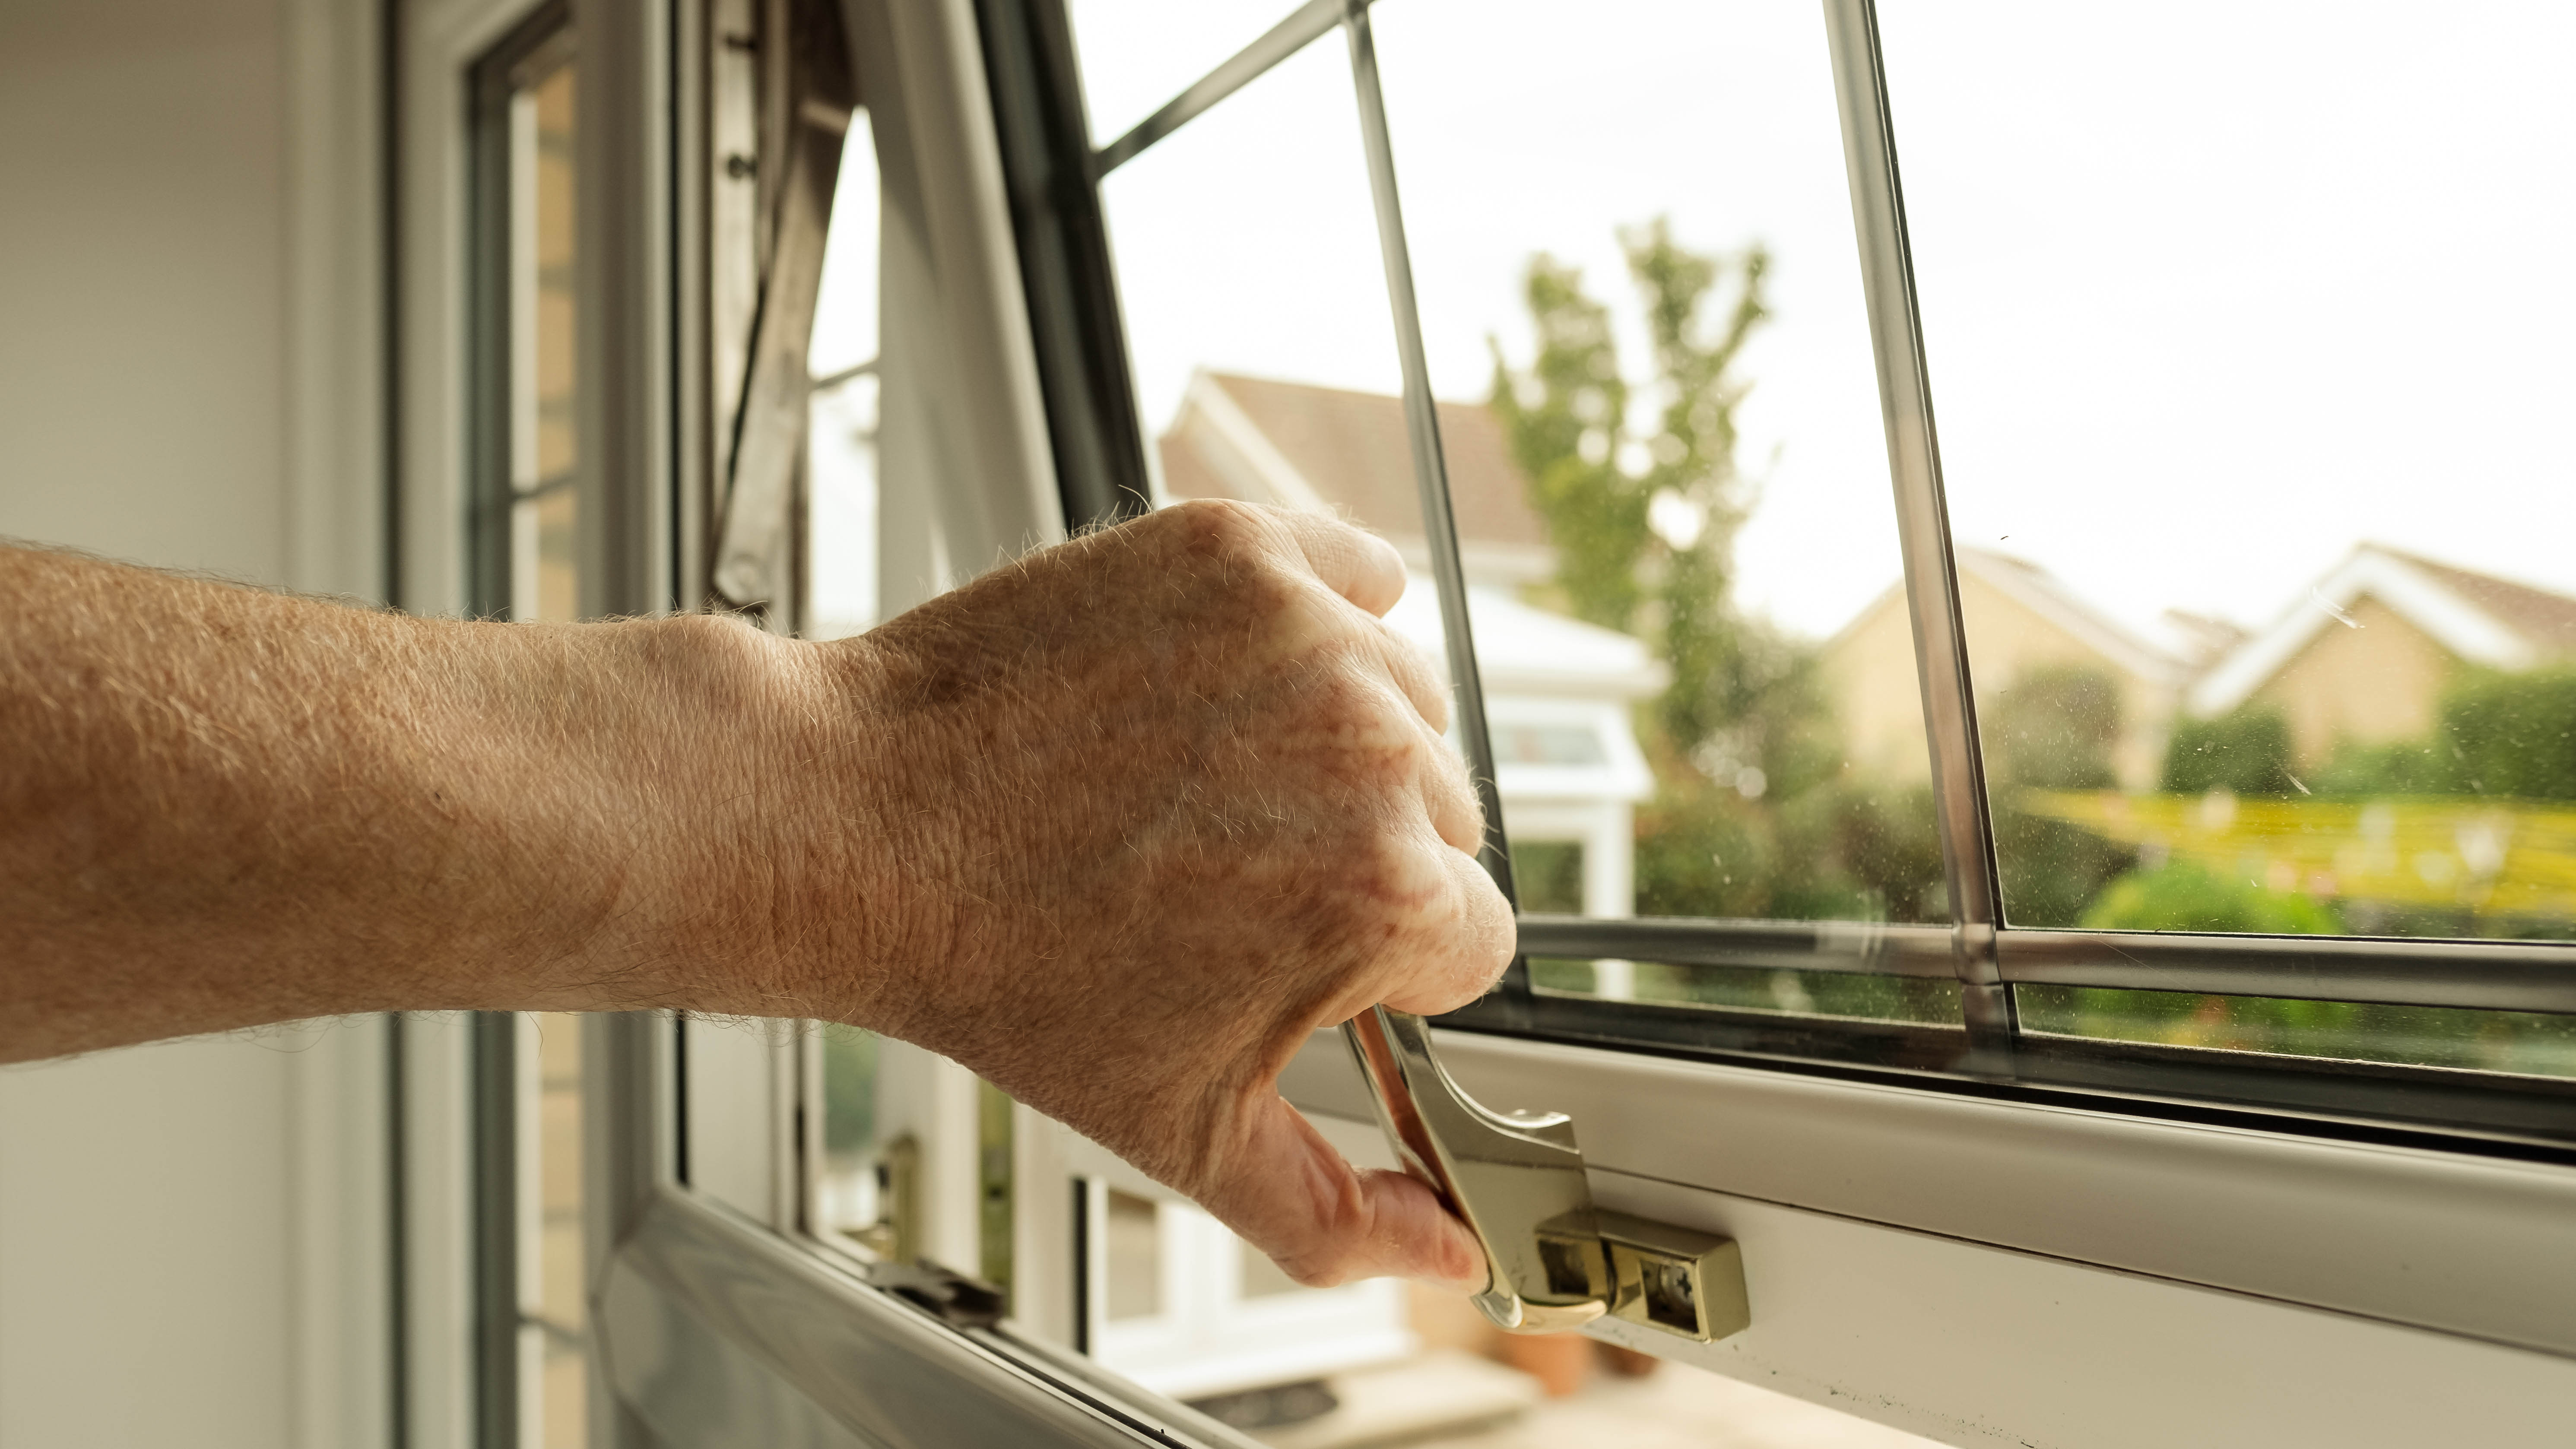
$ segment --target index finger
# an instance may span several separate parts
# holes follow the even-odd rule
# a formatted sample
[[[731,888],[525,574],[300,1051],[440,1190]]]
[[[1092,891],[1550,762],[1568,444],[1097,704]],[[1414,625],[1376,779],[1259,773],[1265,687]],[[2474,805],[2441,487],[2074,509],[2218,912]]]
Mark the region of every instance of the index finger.
[[[1319,514],[1276,508],[1272,516],[1290,534],[1308,564],[1325,585],[1372,615],[1384,616],[1406,589],[1406,570],[1401,554],[1386,540],[1346,523]]]

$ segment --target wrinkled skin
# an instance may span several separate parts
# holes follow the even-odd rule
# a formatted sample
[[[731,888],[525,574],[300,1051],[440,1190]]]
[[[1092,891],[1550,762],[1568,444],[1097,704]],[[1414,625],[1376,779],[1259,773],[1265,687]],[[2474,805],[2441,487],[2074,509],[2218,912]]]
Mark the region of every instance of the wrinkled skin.
[[[852,703],[823,712],[814,792],[792,826],[822,832],[857,819],[890,851],[900,883],[867,891],[907,909],[870,930],[862,952],[913,972],[917,991],[840,996],[827,958],[800,984],[826,1012],[947,1054],[1201,1203],[1307,1284],[1392,1272],[1457,1280],[1479,1279],[1479,1254],[1424,1187],[1397,1174],[1355,1172],[1276,1093],[1277,1074],[1310,1034],[1381,1002],[1421,1014],[1455,1009],[1489,990],[1513,949],[1509,908],[1473,858],[1484,822],[1463,765],[1443,741],[1448,693],[1427,659],[1377,620],[1405,586],[1400,558],[1380,539],[1313,517],[1217,503],[1184,505],[1047,552],[907,614],[867,637],[861,657],[824,660],[822,689]],[[826,936],[866,913],[824,893],[783,907]],[[847,750],[882,762],[850,773],[833,789],[828,763]]]
[[[1275,1092],[1277,1072],[1310,1034],[1380,1002],[1427,1014],[1460,1006],[1490,987],[1513,947],[1509,909],[1471,857],[1483,824],[1463,767],[1441,740],[1447,696],[1425,660],[1378,621],[1405,582],[1392,548],[1343,524],[1237,504],[1187,504],[1039,553],[850,642],[791,642],[709,616],[546,627],[403,618],[34,550],[0,550],[0,913],[12,936],[0,959],[0,1062],[317,1016],[388,1010],[665,1008],[722,1015],[830,1017],[942,1052],[1196,1199],[1309,1284],[1383,1273],[1480,1283],[1476,1245],[1422,1185],[1349,1167]]]

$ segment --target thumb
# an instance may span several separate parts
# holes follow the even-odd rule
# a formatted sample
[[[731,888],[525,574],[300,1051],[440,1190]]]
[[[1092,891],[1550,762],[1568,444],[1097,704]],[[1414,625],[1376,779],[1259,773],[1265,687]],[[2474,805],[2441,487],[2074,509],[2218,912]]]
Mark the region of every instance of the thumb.
[[[1485,1285],[1488,1270],[1481,1245],[1429,1187],[1400,1172],[1355,1169],[1294,1109],[1274,1094],[1256,1110],[1244,1148],[1226,1179],[1215,1185],[1202,1200],[1209,1210],[1303,1285],[1322,1288],[1374,1276],[1398,1276],[1459,1285],[1470,1292]]]

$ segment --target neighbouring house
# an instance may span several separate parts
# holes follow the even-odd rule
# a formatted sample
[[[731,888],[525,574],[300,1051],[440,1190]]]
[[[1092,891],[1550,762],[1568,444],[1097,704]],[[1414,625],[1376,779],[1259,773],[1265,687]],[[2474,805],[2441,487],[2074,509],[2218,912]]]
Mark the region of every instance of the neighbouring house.
[[[1438,417],[1505,817],[1515,842],[1567,842],[1581,850],[1582,909],[1590,915],[1625,916],[1633,910],[1633,806],[1652,792],[1653,780],[1634,733],[1630,705],[1663,689],[1670,674],[1639,639],[1530,605],[1522,589],[1553,577],[1557,559],[1499,424],[1481,404],[1440,403]],[[1445,660],[1445,646],[1401,398],[1201,370],[1157,446],[1163,486],[1170,498],[1233,498],[1333,514],[1385,535],[1405,555],[1414,582],[1387,619],[1396,630]]]
[[[2171,720],[2192,667],[2182,654],[2149,640],[2090,605],[2039,566],[1997,552],[1963,547],[1956,551],[1959,596],[1975,690],[1981,707],[2035,668],[2073,666],[2093,669],[2111,680],[2118,691],[2122,729],[2112,751],[2112,766],[2123,789],[2150,790],[2157,784]],[[1877,599],[1824,644],[1820,663],[1841,715],[1853,767],[1890,779],[1924,779],[1930,772],[1911,622],[1903,587],[1898,583]]]
[[[2374,543],[2364,543],[2302,595],[2271,625],[2247,638],[2192,685],[2186,705],[2195,716],[2218,716],[2249,705],[2278,709],[2288,722],[2295,763],[2310,768],[2326,760],[2341,743],[2378,744],[2424,737],[2433,726],[2444,685],[2465,666],[2515,671],[2576,657],[2576,598],[2437,562]]]
[[[1361,524],[1394,542],[1415,572],[1428,572],[1429,557],[1403,403],[1399,397],[1202,370],[1194,374],[1156,453],[1170,498],[1223,497],[1332,513]],[[1499,423],[1482,404],[1441,402],[1437,413],[1464,571],[1470,582],[1508,587],[1542,583],[1553,576],[1557,560]]]

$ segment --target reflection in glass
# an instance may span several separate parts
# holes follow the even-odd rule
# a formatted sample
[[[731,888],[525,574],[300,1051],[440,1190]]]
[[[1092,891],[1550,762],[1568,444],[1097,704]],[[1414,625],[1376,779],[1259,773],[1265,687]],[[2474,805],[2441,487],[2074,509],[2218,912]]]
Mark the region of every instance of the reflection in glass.
[[[1545,994],[1596,996],[1661,1004],[1955,1027],[1960,1019],[1960,990],[1956,980],[1864,973],[1533,957],[1530,964],[1534,988]]]
[[[2287,13],[2186,3],[2146,18],[1990,1],[1885,17],[1890,76],[2008,915],[2012,925],[2371,936],[2576,938],[2576,560],[2576,489],[2558,421],[2576,369],[2564,345],[2576,294],[2554,240],[2576,216],[2576,149],[2551,59],[2576,35],[2563,8],[2510,3],[2343,13],[2324,31]],[[2423,1029],[2488,1035],[2502,1026],[2418,1012]],[[2141,1006],[2137,1029],[2165,1031],[2171,1015]],[[2211,1021],[2237,1021],[2240,1008],[2210,998]]]
[[[2426,1066],[2539,1076],[2576,1077],[2576,1017],[2548,1014],[2024,984],[2013,989],[2024,1031],[2272,1054]]]

